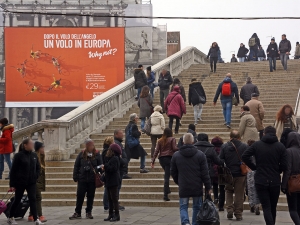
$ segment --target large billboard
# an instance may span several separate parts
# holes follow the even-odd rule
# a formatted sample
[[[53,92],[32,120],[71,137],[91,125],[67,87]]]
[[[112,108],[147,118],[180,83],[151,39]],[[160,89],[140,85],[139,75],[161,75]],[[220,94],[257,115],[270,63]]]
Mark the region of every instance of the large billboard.
[[[125,40],[124,28],[19,28],[7,27],[5,31],[6,97],[6,107],[76,107],[108,90],[124,81],[124,69],[125,59],[124,44]]]

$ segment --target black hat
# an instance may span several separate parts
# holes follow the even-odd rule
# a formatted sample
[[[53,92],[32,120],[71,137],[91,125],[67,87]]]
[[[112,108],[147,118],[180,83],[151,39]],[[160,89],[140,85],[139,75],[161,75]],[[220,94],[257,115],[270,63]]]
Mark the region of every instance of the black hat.
[[[251,97],[258,97],[260,95],[257,93],[253,93],[252,92]]]
[[[138,64],[138,68],[142,68],[144,66],[140,64],[139,66]]]
[[[296,42],[297,46],[299,43],[300,42]]]
[[[275,38],[273,37],[270,39],[275,41]]]
[[[4,125],[7,125],[8,123],[8,119],[6,118],[2,118],[1,120],[0,118],[0,123]]]
[[[151,66],[149,66],[145,69],[147,69],[147,71],[151,71]]]
[[[40,148],[45,147],[44,143],[37,141],[34,143],[34,147],[35,151],[38,151]]]

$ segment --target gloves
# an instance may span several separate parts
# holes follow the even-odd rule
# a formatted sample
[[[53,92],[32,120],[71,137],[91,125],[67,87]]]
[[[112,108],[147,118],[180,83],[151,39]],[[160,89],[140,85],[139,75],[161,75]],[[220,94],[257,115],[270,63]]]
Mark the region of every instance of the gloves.
[[[286,194],[287,193],[287,189],[285,188],[281,188],[282,193]]]

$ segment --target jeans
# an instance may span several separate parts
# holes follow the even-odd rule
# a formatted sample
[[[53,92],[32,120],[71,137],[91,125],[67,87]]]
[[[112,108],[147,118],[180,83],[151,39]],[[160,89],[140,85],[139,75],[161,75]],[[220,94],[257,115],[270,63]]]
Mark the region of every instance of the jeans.
[[[284,70],[287,70],[287,65],[288,55],[285,53],[280,53],[280,58],[282,65],[284,68]]]
[[[156,147],[157,141],[158,139],[162,137],[162,135],[152,135],[150,136],[151,138],[151,145],[152,143],[151,148],[151,158],[153,158],[154,152]]]
[[[145,165],[146,155],[142,155],[144,156],[140,156],[140,169],[144,169],[145,167]],[[128,158],[128,165],[129,163],[131,159],[132,158]]]
[[[115,213],[117,215],[119,215],[119,204],[118,200],[119,202],[118,186],[114,186],[112,187],[108,187],[107,190],[108,194],[109,208],[109,215],[113,215]]]
[[[180,122],[180,118],[176,116],[169,116],[169,127],[172,131],[173,122],[174,118],[176,120],[175,131],[175,133],[178,133],[179,129]]]
[[[226,191],[226,196],[227,212],[230,213],[234,213],[237,219],[242,217],[243,209],[244,198],[246,182],[246,176],[242,176],[240,177],[234,177],[233,180],[233,184],[231,185],[226,185],[225,189]],[[235,195],[233,199],[233,194]]]
[[[264,59],[264,57],[258,57],[258,61],[263,61]]]
[[[146,118],[144,117],[139,119],[142,121],[141,122],[141,130],[144,129]]]
[[[226,125],[230,125],[231,123],[231,118],[232,104],[232,100],[231,98],[229,99],[225,99],[221,100],[221,102],[223,110],[223,114],[226,124]]]
[[[250,50],[250,54],[248,55],[252,58],[249,59],[252,61],[258,61],[258,56],[257,58],[258,49],[256,45],[255,47],[251,47]]]
[[[200,103],[198,104],[194,106],[193,105],[194,111],[194,120],[196,124],[198,120],[198,119],[202,117],[201,116],[203,108],[203,104]]]
[[[154,84],[152,83],[148,85],[149,89],[150,89],[150,93],[152,97],[153,100],[154,96]]]
[[[169,93],[169,89],[165,89],[167,90],[160,90],[160,104],[162,108],[163,112],[165,112],[164,106],[164,102],[167,97]]]
[[[245,57],[239,57],[238,60],[239,58],[239,62],[245,62]]]
[[[24,194],[25,189],[26,191],[28,196],[30,208],[30,212],[31,212],[35,222],[38,218],[36,199],[36,184],[30,184],[32,185],[24,186],[17,186],[15,192],[15,198],[13,203],[11,207],[10,214],[10,218],[15,217],[15,215],[18,205],[19,205]]]
[[[215,73],[216,69],[216,65],[218,61],[218,57],[210,57],[210,63],[211,71],[213,71],[213,68]]]
[[[288,194],[287,192],[286,197],[287,195],[287,199],[289,210],[290,216],[293,221],[295,225],[300,225],[300,193],[294,193]]]
[[[137,91],[137,97],[139,100],[141,92],[142,88],[138,88]]]
[[[183,225],[190,224],[188,212],[189,200],[189,198],[180,198],[180,211],[181,225]],[[193,212],[192,221],[192,225],[197,225],[197,215],[199,212],[202,205],[202,196],[200,197],[192,197],[193,201]]]
[[[269,60],[270,72],[273,72],[273,69],[276,70],[276,57],[269,57]],[[272,64],[273,61],[273,66]]]
[[[86,213],[91,213],[93,208],[94,199],[96,187],[94,182],[78,182],[77,187],[77,195],[75,212],[81,215],[82,206],[84,201],[84,198],[87,197],[87,202]]]
[[[170,172],[171,166],[171,162],[172,156],[162,156],[164,157],[160,157],[159,160],[160,164],[163,169],[165,173],[164,174],[164,196],[168,196],[169,188]]]
[[[276,210],[279,197],[280,193],[280,186],[267,186],[256,184],[256,188],[259,200],[260,200],[262,207],[264,215],[264,217],[266,225],[274,225],[276,221]]]
[[[8,154],[0,154],[0,179],[2,179],[2,175],[4,171],[4,162],[5,160],[9,168],[10,171],[12,164],[10,157],[10,153],[6,153]]]

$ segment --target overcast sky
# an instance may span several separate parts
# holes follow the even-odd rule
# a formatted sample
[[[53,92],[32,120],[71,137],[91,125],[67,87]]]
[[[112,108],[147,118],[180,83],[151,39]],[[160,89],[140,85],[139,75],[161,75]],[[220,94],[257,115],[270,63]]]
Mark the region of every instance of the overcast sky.
[[[180,31],[181,35],[181,48],[189,46],[194,46],[207,55],[211,43],[215,41],[219,44],[222,54],[222,58],[226,61],[230,61],[232,50],[237,54],[240,43],[244,43],[248,48],[248,40],[253,33],[257,33],[263,47],[265,50],[269,44],[272,34],[278,45],[281,38],[281,34],[285,33],[292,44],[292,55],[294,55],[296,41],[300,41],[300,20],[209,20],[153,20],[153,25],[162,24],[167,24],[167,31]],[[280,17],[289,16],[300,17],[300,1],[298,0],[243,0],[152,0],[154,16],[186,16],[209,17]]]

